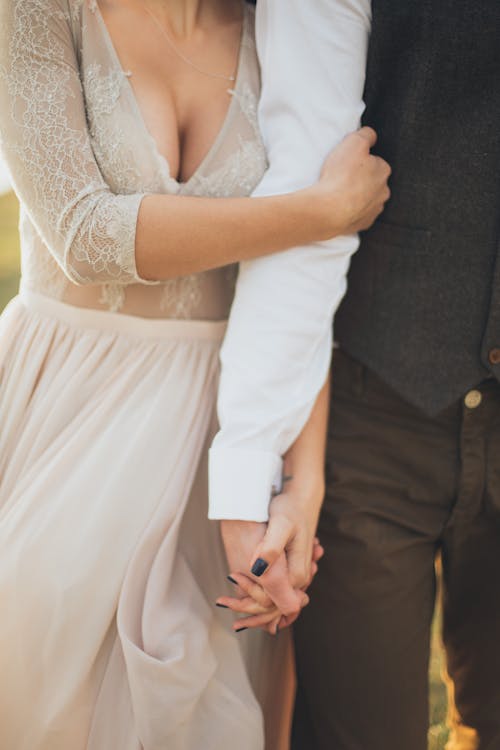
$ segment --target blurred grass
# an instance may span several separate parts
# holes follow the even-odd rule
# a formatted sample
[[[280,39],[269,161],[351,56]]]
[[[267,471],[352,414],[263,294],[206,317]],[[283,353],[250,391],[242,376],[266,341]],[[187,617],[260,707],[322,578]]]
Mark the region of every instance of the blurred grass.
[[[0,196],[0,311],[17,292],[19,277],[19,246],[17,226],[18,222],[18,207],[16,197],[11,193]],[[440,622],[438,613],[433,628],[433,645],[430,663],[430,718],[431,726],[429,734],[429,750],[444,750],[447,734],[444,722],[446,714],[446,690],[440,677],[442,668],[442,653],[439,637]]]
[[[446,742],[448,738],[448,731],[445,724],[447,709],[447,697],[446,688],[441,678],[444,665],[443,651],[440,638],[441,622],[440,612],[438,607],[436,614],[432,630],[432,648],[431,652],[429,673],[430,693],[430,720],[429,741],[428,746],[429,750],[444,750]]]
[[[18,219],[18,206],[17,201],[13,193],[8,193],[0,196],[0,311],[17,292],[19,280],[19,260]]]

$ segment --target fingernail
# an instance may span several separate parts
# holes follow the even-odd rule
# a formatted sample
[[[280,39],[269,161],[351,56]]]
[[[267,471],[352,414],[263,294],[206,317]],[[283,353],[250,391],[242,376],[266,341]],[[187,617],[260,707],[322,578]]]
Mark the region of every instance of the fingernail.
[[[268,563],[262,558],[258,558],[255,562],[252,567],[251,572],[254,576],[258,577],[262,576],[268,567]]]
[[[238,585],[238,583],[232,576],[228,575],[227,578],[230,582],[236,585]]]
[[[234,630],[236,631],[234,632],[238,633],[244,631],[248,629],[248,627],[242,627]]]
[[[230,608],[228,606],[221,603],[216,603],[215,607],[216,606],[222,608],[226,608],[226,609]]]

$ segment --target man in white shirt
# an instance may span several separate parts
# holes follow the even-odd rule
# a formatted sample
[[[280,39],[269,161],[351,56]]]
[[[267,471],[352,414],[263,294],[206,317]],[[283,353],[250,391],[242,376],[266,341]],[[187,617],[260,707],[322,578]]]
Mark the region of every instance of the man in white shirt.
[[[332,317],[345,291],[350,258],[359,244],[356,236],[347,236],[306,248],[241,264],[235,299],[222,352],[222,369],[218,408],[221,427],[210,451],[210,518],[236,521],[231,540],[226,543],[237,551],[252,549],[264,533],[255,523],[268,521],[270,497],[282,486],[282,457],[301,431],[328,376],[332,346]],[[257,6],[257,41],[263,80],[260,114],[261,129],[271,165],[255,195],[273,195],[300,189],[316,181],[327,154],[347,134],[359,128],[371,13],[370,0],[315,0],[314,4],[293,0],[260,0]],[[294,596],[283,567],[276,566],[268,575],[269,589],[285,611],[294,612],[303,600]]]
[[[497,593],[500,570],[500,252],[499,217],[500,11],[498,0],[484,0],[478,13],[476,0],[440,3],[404,0],[350,0],[259,0],[257,33],[263,71],[262,128],[271,166],[258,192],[281,192],[312,181],[332,140],[355,128],[361,112],[368,38],[371,34],[365,88],[366,122],[377,130],[379,153],[392,164],[392,198],[382,219],[363,236],[361,249],[352,259],[347,293],[336,314],[331,411],[327,457],[327,490],[319,532],[327,554],[311,590],[311,602],[295,628],[299,688],[293,742],[294,750],[423,750],[427,747],[429,640],[435,597],[434,562],[437,550],[442,554],[444,641],[458,712],[449,748],[500,749],[500,598]],[[223,356],[220,402],[221,430],[211,451],[211,516],[217,518],[264,522],[273,485],[279,488],[282,456],[303,427],[328,370],[331,341],[331,319],[345,290],[345,275],[357,240],[347,237],[317,248],[310,256],[300,250],[243,265]],[[237,531],[229,547],[244,543],[244,523],[234,520]]]
[[[256,522],[267,521],[271,494],[281,486],[282,458],[303,427],[327,375],[331,356],[333,315],[345,291],[349,260],[359,244],[356,236],[338,238],[313,248],[302,248],[241,265],[235,299],[222,352],[222,371],[218,409],[221,428],[210,451],[210,518]],[[295,0],[261,0],[257,6],[257,41],[263,76],[260,122],[271,165],[255,195],[272,195],[297,189],[315,182],[328,152],[348,133],[357,129],[363,109],[362,97],[370,21],[370,0],[315,0],[314,6]],[[293,600],[282,579],[277,590],[282,605]]]
[[[219,402],[221,428],[210,451],[210,516],[214,518],[267,521],[271,489],[281,485],[282,456],[299,434],[326,379],[331,355],[333,314],[345,291],[349,258],[359,245],[356,236],[338,238],[312,249],[301,248],[241,265],[236,295],[222,353],[222,374]],[[257,7],[257,43],[263,74],[260,123],[271,166],[254,195],[272,195],[299,189],[315,182],[325,158],[333,146],[358,127],[363,107],[362,100],[370,19],[370,0],[315,0],[314,4],[293,0],[262,0]]]

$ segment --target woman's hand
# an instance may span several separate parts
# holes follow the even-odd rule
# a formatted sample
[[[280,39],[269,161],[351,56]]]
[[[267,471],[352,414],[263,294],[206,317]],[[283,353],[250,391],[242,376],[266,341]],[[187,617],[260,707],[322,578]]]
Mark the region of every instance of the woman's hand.
[[[266,582],[268,589],[265,593],[255,577],[252,582],[250,571],[254,553],[266,535],[267,525],[263,523],[233,520],[222,520],[221,525],[221,533],[232,578],[237,581],[235,596],[240,599],[250,596],[248,587],[240,585],[248,580],[254,595],[260,588],[262,595],[257,594],[254,598],[261,609],[248,614],[264,614],[269,610],[268,614],[274,613],[270,620],[279,618],[279,614],[294,615],[300,612],[304,599],[303,592],[294,590],[289,581],[287,562],[284,551],[280,559],[276,559],[273,569],[267,577]],[[227,604],[224,597],[218,600],[217,604]],[[275,602],[279,602],[280,610],[276,610]],[[232,606],[235,611],[246,612],[246,610],[236,609]],[[263,625],[265,618],[258,624]]]
[[[386,202],[390,196],[390,191],[387,183],[391,173],[391,168],[383,159],[370,153],[370,149],[376,144],[377,136],[372,128],[364,127],[356,132],[345,137],[341,143],[332,151],[325,161],[319,182],[310,189],[318,209],[323,215],[325,223],[323,239],[328,239],[337,235],[350,234],[369,228],[383,210]]]
[[[259,582],[281,612],[292,619],[299,613],[286,610],[286,603],[280,589],[269,586],[277,577],[277,569],[285,553],[287,565],[287,584],[295,591],[304,591],[311,582],[311,571],[315,572],[317,552],[316,530],[325,489],[324,463],[329,397],[329,380],[319,393],[307,422],[284,458],[284,487],[281,493],[271,500],[269,512],[269,520],[264,536],[259,542],[253,554],[251,573],[255,581]],[[289,624],[286,617],[281,624]],[[311,558],[314,564],[311,570]]]
[[[222,596],[217,599],[216,605],[230,609],[235,613],[245,615],[244,619],[236,620],[233,624],[233,628],[237,633],[240,629],[261,628],[268,631],[271,635],[276,635],[280,627],[291,625],[296,620],[301,609],[309,603],[309,598],[305,592],[296,592],[300,597],[300,611],[292,615],[284,615],[277,607],[261,585],[242,573],[232,573],[230,579],[235,585],[235,596]],[[310,571],[310,580],[312,580],[318,569],[317,563],[324,553],[317,537],[314,542]],[[275,563],[277,573],[281,563],[286,562],[285,558]],[[288,576],[288,569],[283,572]]]
[[[289,581],[293,589],[304,591],[308,588],[317,569],[317,559],[323,555],[316,555],[319,543],[316,537],[316,530],[324,492],[321,482],[315,489],[295,486],[293,480],[286,485],[286,490],[272,500],[270,507],[270,517],[265,535],[254,551],[252,569],[254,580],[258,580],[262,587],[267,591],[268,577],[273,573],[273,569],[283,552],[286,554]],[[279,600],[272,596],[274,603],[281,609]]]
[[[237,587],[235,597],[219,597],[216,603],[246,617],[233,623],[233,629],[237,632],[243,628],[262,628],[275,635],[279,629],[291,625],[309,602],[309,598],[305,592],[318,570],[318,561],[325,554],[315,534],[323,493],[319,486],[316,492],[307,491],[291,484],[287,490],[274,498],[270,506],[270,517],[265,534],[254,550],[250,574],[231,573],[231,579]],[[225,522],[222,527],[229,528],[231,537],[233,525],[245,522]],[[234,544],[225,540],[229,560]],[[247,544],[251,535],[243,531],[243,538]]]

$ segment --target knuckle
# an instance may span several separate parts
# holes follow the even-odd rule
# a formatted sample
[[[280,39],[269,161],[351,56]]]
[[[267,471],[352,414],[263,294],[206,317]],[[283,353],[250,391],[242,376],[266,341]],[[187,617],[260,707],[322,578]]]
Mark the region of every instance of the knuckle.
[[[311,572],[307,571],[302,577],[299,584],[299,588],[302,589],[306,588],[309,584],[311,579]]]
[[[297,583],[296,588],[299,589],[305,589],[308,585],[310,581],[310,575],[306,576],[304,576],[297,580]]]
[[[309,571],[304,571],[299,574],[295,575],[291,581],[294,589],[301,589],[305,587],[309,583],[310,575]]]

